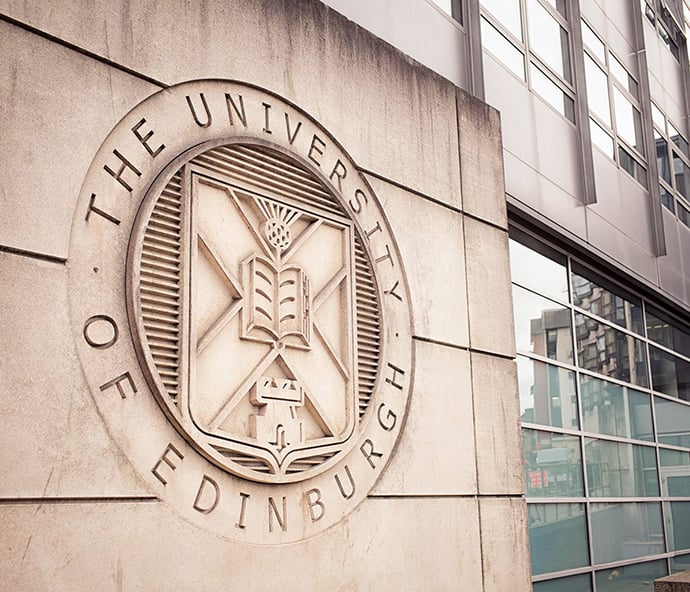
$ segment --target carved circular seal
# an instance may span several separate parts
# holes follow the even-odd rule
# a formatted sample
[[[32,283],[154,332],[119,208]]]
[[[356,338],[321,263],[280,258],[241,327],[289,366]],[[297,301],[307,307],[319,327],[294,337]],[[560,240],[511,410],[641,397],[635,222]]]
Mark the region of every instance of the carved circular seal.
[[[180,84],[148,97],[119,122],[98,151],[84,181],[75,216],[69,262],[72,323],[84,371],[110,435],[155,495],[204,528],[247,542],[273,544],[305,539],[340,521],[369,493],[391,456],[404,421],[413,367],[409,300],[402,261],[378,199],[349,156],[325,129],[299,108],[265,90],[235,81],[207,80]]]

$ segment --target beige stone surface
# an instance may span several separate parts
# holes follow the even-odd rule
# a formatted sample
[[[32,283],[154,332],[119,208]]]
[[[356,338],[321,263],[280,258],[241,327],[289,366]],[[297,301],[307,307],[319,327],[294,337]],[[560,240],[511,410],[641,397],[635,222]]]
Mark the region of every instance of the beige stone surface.
[[[3,156],[0,165],[0,203],[3,213],[0,217],[0,245],[67,258],[71,222],[79,189],[94,154],[114,124],[137,102],[156,90],[155,86],[0,20],[0,51],[4,57],[0,64],[0,103],[4,106],[0,111]]]
[[[61,0],[48,3],[29,3],[1,0],[0,12],[133,70],[167,84],[202,78],[229,78],[248,81],[274,91],[299,104],[335,134],[359,165],[459,207],[460,167],[446,165],[457,160],[458,149],[455,89],[449,82],[421,66],[319,2],[308,0],[277,2],[270,0],[210,0],[192,5],[183,0],[158,3],[101,0],[85,4],[76,0]],[[418,148],[411,159],[410,145]]]
[[[469,342],[464,260],[457,255],[463,252],[464,244],[462,214],[423,199],[400,188],[372,177],[367,177],[383,205],[401,252],[411,294],[415,335],[455,345],[467,346]]]
[[[510,356],[515,356],[513,313],[508,252],[508,236],[506,232],[466,216],[464,220],[465,254],[466,262],[470,342],[471,348]]]
[[[508,498],[482,498],[479,503],[481,530],[483,580],[483,591],[493,591],[531,590],[530,577],[529,547],[525,505],[524,499]]]
[[[505,197],[502,140],[500,129],[500,116],[498,111],[458,88],[457,94],[459,133],[459,142],[463,211],[504,228],[508,226]]]
[[[415,341],[415,371],[412,395],[404,430],[390,464],[371,494],[377,495],[408,494],[476,494],[476,473],[473,429],[472,388],[470,376],[469,352],[440,345]]]
[[[0,407],[2,411],[2,430],[0,434],[0,498],[55,496],[128,496],[149,494],[120,452],[112,443],[97,412],[85,382],[69,330],[66,270],[64,266],[0,252],[0,285],[13,288],[0,290],[0,324],[3,336],[0,360]]]
[[[480,494],[521,494],[524,490],[524,477],[522,469],[522,447],[519,422],[519,401],[517,391],[517,368],[513,360],[491,356],[473,352],[471,356],[477,454],[478,488]]]
[[[0,576],[6,589],[26,592],[88,590],[116,590],[120,592],[160,592],[230,590],[304,592],[331,590],[336,592],[404,590],[412,592],[457,590],[459,581],[467,590],[482,591],[478,511],[476,499],[423,499],[368,500],[345,522],[306,542],[278,547],[240,546],[182,522],[162,503],[9,505],[0,506],[0,520],[4,526],[0,556]]]

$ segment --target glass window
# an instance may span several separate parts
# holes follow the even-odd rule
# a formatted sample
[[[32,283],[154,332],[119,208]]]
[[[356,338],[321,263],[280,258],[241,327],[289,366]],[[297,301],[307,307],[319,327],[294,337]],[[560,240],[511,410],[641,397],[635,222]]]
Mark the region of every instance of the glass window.
[[[565,257],[555,252],[544,249],[540,252],[515,240],[511,239],[509,243],[512,281],[551,298],[565,302],[569,302],[568,293],[568,282]]]
[[[614,77],[622,86],[626,90],[634,97],[638,100],[638,85],[636,81],[628,72],[618,59],[611,53],[609,53],[609,67],[611,72]]]
[[[523,429],[523,449],[527,496],[532,497],[546,496],[553,497],[576,497],[584,495],[580,441],[579,437],[551,432]]]
[[[598,116],[607,126],[611,127],[610,105],[607,75],[594,61],[589,55],[585,54],[584,59],[588,102],[590,110]]]
[[[651,103],[652,111],[652,117],[654,124],[658,126],[661,130],[665,130],[665,117],[658,107],[653,103]]]
[[[668,549],[671,551],[685,550],[690,549],[690,502],[686,501],[675,501],[665,503],[665,511],[667,520],[666,529]]]
[[[572,363],[573,359],[570,310],[565,307],[517,286],[513,286],[513,298],[515,317],[516,344],[519,351],[534,353],[555,360]]]
[[[676,573],[690,570],[690,553],[685,555],[679,555],[671,558],[671,573]]]
[[[683,205],[680,201],[678,204],[678,215],[679,219],[685,226],[690,227],[690,210]]]
[[[615,114],[616,118],[616,128],[619,136],[639,152],[643,152],[641,126],[641,114],[623,94],[618,88],[614,87],[613,90]]]
[[[664,351],[658,349],[650,345],[650,360],[652,375],[653,388],[658,391],[685,401],[690,401],[690,363]]]
[[[530,39],[530,47],[553,71],[566,81],[571,82],[571,73],[568,42],[568,34],[538,0],[527,0],[527,17]]]
[[[481,29],[482,43],[485,48],[493,54],[507,67],[522,80],[525,80],[524,57],[521,51],[516,47],[491,24],[486,19],[481,18]]]
[[[574,100],[567,94],[550,78],[543,73],[540,68],[530,62],[530,69],[531,85],[534,90],[562,115],[574,123],[575,119]]]
[[[522,41],[521,12],[519,0],[481,0],[481,5],[489,12],[511,33],[519,40]],[[485,33],[482,28],[482,35]]]
[[[659,490],[655,449],[649,446],[641,446],[599,439],[585,438],[585,452],[589,491],[589,495],[593,497],[646,497],[659,495]]]
[[[597,124],[594,120],[590,119],[590,131],[592,143],[605,153],[610,159],[615,159],[615,150],[613,138]]]
[[[659,452],[662,487],[662,495],[674,497],[690,497],[690,453],[677,450],[660,448]]]
[[[609,563],[664,552],[661,510],[659,503],[630,502],[632,503],[594,503],[590,505],[592,530],[593,558],[595,564]],[[605,585],[611,570],[607,572],[598,572],[597,575],[606,574],[601,583]],[[600,592],[599,585],[601,580],[597,579],[597,590]]]
[[[622,327],[639,334],[643,335],[644,331],[640,301],[629,297],[624,297],[616,290],[603,287],[607,282],[593,279],[595,275],[586,268],[573,264],[572,281],[573,304]]]
[[[675,201],[672,194],[662,186],[660,184],[660,191],[661,201],[662,205],[668,209],[673,213],[675,213]]]
[[[648,386],[647,369],[644,343],[628,334],[624,333],[581,313],[575,312],[575,329],[578,363],[580,367],[597,373],[641,386]]]
[[[648,590],[652,592],[654,580],[663,577],[667,575],[667,568],[665,560],[659,560],[651,562],[641,563],[596,571],[595,576],[596,586],[597,592],[631,592],[637,590]]]
[[[618,149],[620,166],[637,181],[642,185],[646,187],[647,183],[646,169],[639,163],[635,157],[622,146],[619,145]]]
[[[668,142],[662,137],[660,137],[655,139],[658,171],[660,177],[669,184],[671,184],[671,174],[668,147]]]
[[[562,578],[539,582],[535,582],[533,586],[533,592],[592,592],[591,581],[590,574],[581,574]]]
[[[654,397],[655,412],[657,432],[657,438],[660,443],[690,448],[690,406],[681,403],[677,403],[660,397]]]
[[[580,374],[580,388],[584,430],[608,435],[649,441],[653,441],[653,434],[650,395],[606,381]]]
[[[588,47],[596,57],[598,57],[604,64],[606,60],[606,50],[605,45],[583,19],[582,24],[582,33],[584,45]]]
[[[589,558],[584,504],[572,503],[565,504],[528,504],[528,518],[532,568],[532,573],[536,575],[546,573],[585,566],[589,564]]]
[[[575,373],[569,370],[522,356],[518,356],[517,360],[521,413],[522,422],[533,423],[556,427],[564,427],[577,428],[579,424],[577,412],[575,389]]]
[[[673,165],[676,189],[681,195],[687,199],[690,199],[690,169],[675,150],[672,151],[673,157]]]
[[[668,120],[668,132],[671,140],[681,151],[686,157],[689,156],[688,149],[688,143],[673,124]]]
[[[648,338],[666,347],[686,356],[690,357],[690,330],[677,323],[670,320],[662,313],[650,306],[646,307],[646,321]]]

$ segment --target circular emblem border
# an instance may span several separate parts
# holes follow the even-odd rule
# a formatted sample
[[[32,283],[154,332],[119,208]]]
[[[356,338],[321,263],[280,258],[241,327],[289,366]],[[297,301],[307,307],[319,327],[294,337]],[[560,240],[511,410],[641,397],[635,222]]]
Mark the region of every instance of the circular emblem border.
[[[361,503],[384,471],[403,429],[414,366],[409,292],[399,251],[379,200],[342,146],[318,122],[295,105],[269,91],[244,83],[218,79],[184,82],[147,97],[119,121],[99,149],[85,177],[74,215],[68,264],[71,324],[82,368],[109,435],[153,495],[171,505],[182,516],[205,529],[239,541],[258,544],[282,544],[306,539],[339,522]],[[152,192],[160,191],[173,170],[214,146],[239,143],[259,145],[287,154],[308,169],[336,197],[365,238],[378,286],[382,320],[380,367],[370,404],[353,436],[354,443],[320,474],[301,481],[265,484],[232,474],[211,461],[177,429],[153,394],[130,323],[126,292],[129,281],[127,259],[140,208]]]

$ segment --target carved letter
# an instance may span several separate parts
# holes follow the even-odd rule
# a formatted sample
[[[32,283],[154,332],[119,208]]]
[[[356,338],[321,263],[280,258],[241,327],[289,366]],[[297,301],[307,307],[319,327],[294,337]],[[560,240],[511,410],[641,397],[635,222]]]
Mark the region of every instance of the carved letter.
[[[368,239],[374,234],[381,231],[382,229],[379,221],[377,221],[375,226],[370,230],[366,232],[366,235]]]
[[[116,323],[110,316],[99,314],[90,317],[84,324],[83,333],[86,342],[92,347],[99,349],[106,349],[112,346],[117,340],[119,335],[119,331]],[[100,332],[96,326],[96,338],[93,337],[89,329],[93,323],[98,323],[101,327]],[[103,334],[112,332],[112,336],[105,339]],[[110,325],[110,330],[106,329],[106,325]],[[102,341],[98,341],[99,333]]]
[[[163,485],[167,485],[167,480],[157,471],[162,463],[164,463],[173,471],[178,467],[172,459],[168,458],[168,454],[171,452],[175,454],[180,460],[183,460],[183,456],[171,442],[166,447],[163,453],[152,469],[152,473],[156,476]]]
[[[335,164],[334,168],[329,176],[329,180],[333,181],[332,180],[335,175],[338,183],[338,188],[342,193],[342,180],[346,178],[347,174],[347,170],[342,162],[338,159]]]
[[[203,128],[209,127],[212,122],[212,118],[207,102],[203,93],[199,93],[200,98],[203,106],[206,113],[206,121],[202,122],[199,118],[190,96],[185,97],[193,117],[196,124]]]
[[[293,134],[291,131],[289,117],[288,113],[285,113],[285,117],[287,136],[288,136],[289,144],[292,145],[303,123],[299,120]]]
[[[287,531],[287,503],[285,495],[282,498],[282,517],[280,514],[273,498],[269,496],[268,500],[269,504],[269,531],[273,533],[274,527],[274,516],[283,531]]]
[[[391,385],[402,391],[403,385],[396,382],[397,376],[398,374],[405,375],[406,372],[390,363],[386,365],[393,370],[393,377],[391,378],[386,377],[385,382]]]
[[[263,132],[270,134],[272,134],[272,132],[270,128],[270,118],[269,114],[271,107],[271,105],[267,103],[263,102],[262,105],[264,108],[265,123],[264,124]]]
[[[103,169],[116,179],[128,192],[132,192],[132,188],[122,177],[123,172],[128,169],[135,173],[138,178],[143,174],[128,160],[116,149],[112,153],[121,161],[121,165],[117,172],[116,172],[107,165],[104,165]]]
[[[349,204],[355,214],[357,214],[361,212],[363,204],[362,203],[362,198],[364,204],[368,204],[368,199],[365,193],[360,189],[356,189],[354,197],[354,204],[352,199],[349,200]]]
[[[323,157],[323,149],[327,145],[314,133],[308,154],[308,158],[318,166],[321,166],[321,163],[313,155],[313,153],[316,153]],[[321,144],[320,148],[317,144]]]
[[[354,495],[356,488],[355,484],[353,479],[348,465],[346,464],[344,468],[350,483],[350,489],[349,494],[345,492],[343,485],[339,476],[336,472],[335,479],[340,491],[342,495],[345,499],[350,499]]]
[[[365,439],[360,448],[360,450],[372,468],[376,468],[375,464],[371,459],[372,456],[380,458],[384,455],[381,453],[375,452],[373,442],[369,439]],[[365,449],[367,446],[369,449],[367,452]]]
[[[242,492],[240,492],[241,500],[241,504],[239,520],[235,525],[236,528],[244,529],[246,526],[244,522],[245,518],[246,507],[247,501],[250,497],[250,495]]]
[[[209,513],[216,508],[219,501],[220,493],[219,487],[216,481],[206,475],[202,475],[202,480],[193,505],[194,509],[202,513]],[[204,507],[200,503],[206,488],[206,484],[210,484],[213,488],[214,491],[213,496],[213,500],[211,504]]]
[[[314,488],[305,492],[305,500],[309,509],[310,515],[312,522],[315,522],[321,519],[325,513],[325,506],[321,499],[321,493],[318,488]],[[318,516],[315,512],[315,508],[318,508]]]
[[[125,372],[125,373],[112,380],[105,383],[99,387],[102,392],[115,385],[122,399],[127,398],[127,393],[123,386],[123,382],[129,385],[129,390],[132,395],[138,392],[134,382],[129,372]]]
[[[85,219],[88,221],[90,216],[91,212],[95,212],[97,214],[110,221],[116,225],[120,225],[120,220],[102,210],[98,208],[94,205],[96,197],[96,194],[92,193],[90,199],[89,207],[88,207]]]
[[[247,122],[244,104],[242,95],[238,95],[238,98],[240,107],[239,109],[233,100],[230,94],[225,93],[226,104],[230,123],[230,125],[235,126],[232,111],[233,110],[242,123],[244,127],[247,127]]]
[[[386,295],[391,295],[396,298],[400,301],[402,302],[402,297],[394,291],[396,290],[396,289],[399,285],[399,281],[396,281],[392,288],[389,290],[385,290],[384,293]]]
[[[385,430],[389,431],[393,429],[397,421],[397,415],[393,411],[389,409],[384,417],[382,417],[382,411],[385,405],[382,402],[378,409],[378,418],[380,426]]]
[[[375,258],[375,263],[379,263],[383,261],[388,260],[390,261],[392,267],[395,267],[390,251],[389,245],[387,243],[385,246],[386,254]]]
[[[142,136],[138,130],[146,122],[146,118],[142,118],[132,129],[132,131],[139,140],[149,154],[154,158],[164,149],[165,145],[161,144],[158,148],[154,150],[149,146],[148,141],[154,134],[153,130],[149,130],[146,134]]]

